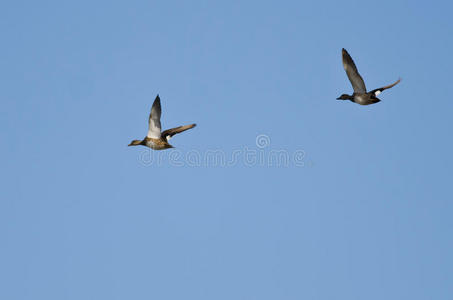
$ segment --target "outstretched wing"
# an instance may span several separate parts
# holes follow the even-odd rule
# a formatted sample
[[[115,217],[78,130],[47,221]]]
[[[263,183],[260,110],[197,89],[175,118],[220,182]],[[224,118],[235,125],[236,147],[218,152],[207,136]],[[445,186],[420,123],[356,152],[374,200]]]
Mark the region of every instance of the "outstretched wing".
[[[342,51],[342,56],[343,66],[350,81],[353,87],[355,93],[366,93],[366,87],[362,77],[361,77],[353,60],[347,51],[343,48]]]
[[[176,127],[177,128],[168,129],[162,132],[162,138],[168,141],[173,135],[178,134],[182,132],[192,128],[196,126],[196,124],[189,124],[191,125],[187,125]]]
[[[159,95],[157,95],[152,106],[151,111],[149,117],[149,128],[147,136],[149,138],[156,138],[156,139],[161,137],[161,124],[160,120],[161,116],[161,108],[160,99]]]
[[[378,96],[381,92],[387,89],[391,88],[396,85],[401,81],[401,78],[399,79],[395,82],[389,85],[376,89],[372,90],[370,93],[375,95],[373,96]]]

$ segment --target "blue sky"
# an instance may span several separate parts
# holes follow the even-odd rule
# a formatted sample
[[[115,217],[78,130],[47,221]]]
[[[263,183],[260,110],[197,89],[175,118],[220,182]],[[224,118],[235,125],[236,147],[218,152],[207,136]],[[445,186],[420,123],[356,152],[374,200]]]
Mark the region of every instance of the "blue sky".
[[[2,4],[0,23],[2,41],[0,67],[2,186],[0,206],[0,298],[5,299],[366,299],[448,299],[453,293],[453,252],[451,177],[453,143],[451,139],[453,101],[450,96],[453,44],[452,4],[447,1],[320,1],[312,2],[290,1],[144,1],[112,2],[17,1]],[[149,109],[157,93],[162,99],[162,124],[164,129],[194,122],[199,126],[172,139],[175,151],[162,152],[163,162],[144,163],[143,155],[156,155],[138,147],[126,147],[130,140],[146,136]],[[208,151],[220,151],[226,156],[246,149],[269,156],[272,151],[303,152],[303,166],[291,162],[287,165],[247,164],[242,160],[227,166],[209,164],[189,165],[185,158],[196,152],[202,159]],[[343,46],[352,55],[370,90],[403,78],[402,83],[380,95],[382,102],[368,107],[334,100],[341,94],[352,91],[340,61]],[[256,146],[256,137],[266,136],[266,148]],[[175,152],[184,164],[177,166],[168,156]]]

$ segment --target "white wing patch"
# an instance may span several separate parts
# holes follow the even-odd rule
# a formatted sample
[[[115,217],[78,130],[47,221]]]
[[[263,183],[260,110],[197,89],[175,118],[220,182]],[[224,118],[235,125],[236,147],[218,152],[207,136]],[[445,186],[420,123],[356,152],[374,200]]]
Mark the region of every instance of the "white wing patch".
[[[161,134],[160,128],[155,123],[155,122],[151,120],[149,126],[150,124],[147,136],[149,138],[160,138]]]
[[[375,96],[377,96],[382,92],[378,90],[378,91],[375,92]]]
[[[172,138],[170,137],[172,136],[168,135],[166,137],[167,142]]]

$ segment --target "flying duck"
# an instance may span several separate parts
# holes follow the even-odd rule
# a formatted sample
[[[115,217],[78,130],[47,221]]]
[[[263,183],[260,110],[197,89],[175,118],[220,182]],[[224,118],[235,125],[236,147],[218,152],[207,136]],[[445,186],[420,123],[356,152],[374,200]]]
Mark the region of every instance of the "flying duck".
[[[161,107],[160,98],[158,94],[152,106],[151,111],[149,117],[149,128],[147,136],[142,140],[134,140],[127,146],[136,146],[141,145],[146,146],[155,150],[162,150],[174,147],[168,143],[168,142],[173,135],[177,134],[192,128],[196,126],[196,124],[187,125],[165,130],[166,131],[161,132],[161,124],[160,120],[161,116]]]
[[[399,79],[395,82],[389,85],[367,92],[366,87],[364,81],[359,73],[355,64],[353,60],[347,51],[343,47],[342,52],[342,56],[343,66],[350,81],[353,87],[354,92],[352,95],[344,94],[337,98],[337,100],[349,100],[358,104],[363,105],[367,105],[376,103],[382,101],[376,97],[381,93],[381,92],[394,86],[399,83],[402,79]]]

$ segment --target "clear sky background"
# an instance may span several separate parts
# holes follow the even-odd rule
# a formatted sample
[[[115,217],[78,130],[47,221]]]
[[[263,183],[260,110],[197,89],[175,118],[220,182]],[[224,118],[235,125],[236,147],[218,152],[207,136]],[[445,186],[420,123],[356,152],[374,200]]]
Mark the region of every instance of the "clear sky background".
[[[72,1],[12,1],[2,4],[0,12],[0,92],[1,104],[0,299],[164,299],[258,299],[450,299],[453,294],[452,113],[453,26],[451,1],[345,1]],[[146,136],[148,112],[157,93],[162,99],[162,124],[164,129],[194,122],[199,126],[171,139],[183,166],[175,165],[168,157],[173,150],[162,152],[162,163],[143,161],[144,155],[156,155],[140,147],[126,147],[131,140]],[[303,166],[290,162],[287,166],[248,164],[241,160],[227,166],[209,164],[189,165],[183,160],[187,154],[218,150],[228,155],[248,148],[267,155],[273,150],[304,151]],[[334,100],[342,93],[353,92],[340,61],[343,46],[351,53],[370,90],[402,78],[402,83],[380,95],[382,102],[368,107]],[[270,144],[261,149],[254,143],[257,135],[266,135]]]

